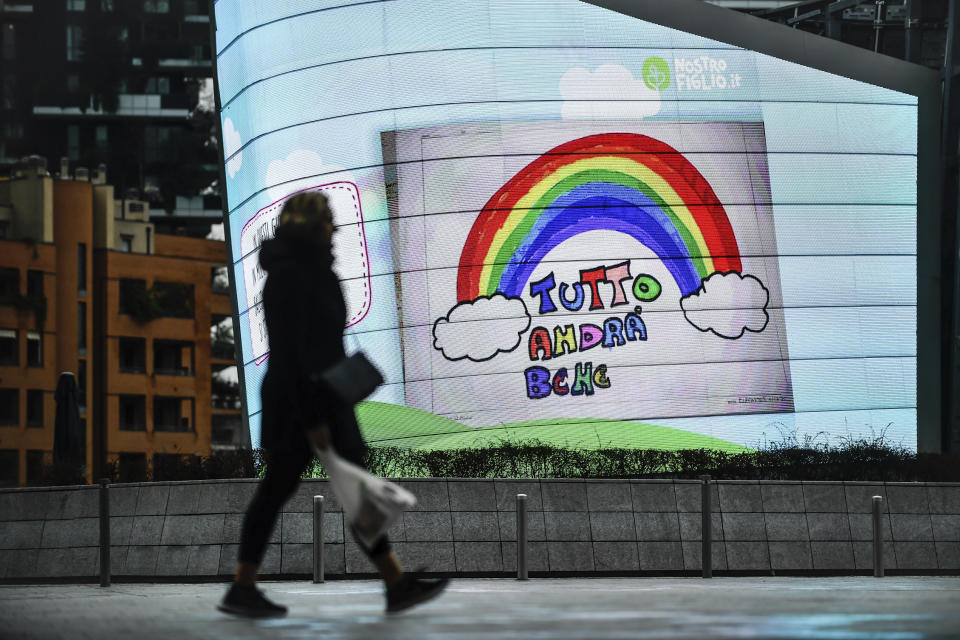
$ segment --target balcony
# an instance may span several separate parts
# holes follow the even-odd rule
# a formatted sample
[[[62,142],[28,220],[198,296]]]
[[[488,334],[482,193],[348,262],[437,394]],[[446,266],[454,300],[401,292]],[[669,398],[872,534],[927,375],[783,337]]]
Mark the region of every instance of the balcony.
[[[155,375],[182,376],[193,376],[194,346],[193,342],[164,340],[155,339],[153,343],[154,366],[153,371]]]
[[[38,116],[59,117],[76,117],[93,118],[109,116],[181,119],[186,118],[189,114],[189,110],[185,108],[167,108],[162,105],[162,96],[145,94],[119,94],[117,110],[113,112],[106,112],[101,108],[94,108],[92,102],[87,109],[82,110],[78,107],[48,106],[33,106],[33,114]]]
[[[22,2],[11,3],[0,0],[0,12],[13,13],[33,13],[33,7],[32,3]]]

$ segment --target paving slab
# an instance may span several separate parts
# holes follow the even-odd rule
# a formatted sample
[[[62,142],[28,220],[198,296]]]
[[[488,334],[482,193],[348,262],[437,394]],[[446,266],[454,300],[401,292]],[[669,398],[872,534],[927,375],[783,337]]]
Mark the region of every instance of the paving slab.
[[[510,579],[456,579],[442,598],[399,615],[385,616],[382,586],[377,581],[267,582],[261,585],[270,597],[291,607],[287,618],[256,621],[227,616],[214,609],[225,588],[225,584],[117,584],[105,589],[88,585],[0,586],[0,638],[36,639],[171,638],[305,639],[486,640],[518,638],[617,640],[621,639],[782,638],[866,640],[933,639],[957,638],[960,631],[960,577],[727,578],[707,579],[677,578],[532,579],[526,583]]]

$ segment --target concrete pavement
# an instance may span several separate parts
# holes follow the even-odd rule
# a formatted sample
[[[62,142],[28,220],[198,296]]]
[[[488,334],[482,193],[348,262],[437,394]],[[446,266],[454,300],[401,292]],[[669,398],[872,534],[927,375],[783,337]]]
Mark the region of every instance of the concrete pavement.
[[[535,579],[525,583],[509,579],[459,579],[452,582],[449,592],[424,606],[396,616],[385,616],[381,584],[373,581],[336,581],[317,585],[307,582],[264,582],[268,596],[291,607],[288,618],[254,621],[229,617],[214,610],[226,584],[118,584],[106,589],[84,585],[0,586],[0,638],[43,639],[159,638],[181,640],[216,638],[277,638],[487,640],[510,638],[613,640],[635,638],[791,638],[837,640],[920,640],[928,638],[960,638],[960,577],[911,577],[737,578],[674,578]]]

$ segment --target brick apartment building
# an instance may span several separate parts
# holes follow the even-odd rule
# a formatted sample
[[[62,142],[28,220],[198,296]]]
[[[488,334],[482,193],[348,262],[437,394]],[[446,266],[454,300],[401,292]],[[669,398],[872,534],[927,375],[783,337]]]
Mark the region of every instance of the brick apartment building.
[[[91,178],[80,168],[72,179],[51,178],[39,159],[0,182],[0,484],[15,485],[35,481],[52,458],[56,406],[54,394],[60,372],[74,372],[79,387],[83,453],[88,481],[105,473],[105,464],[116,465],[121,480],[135,480],[170,456],[205,455],[242,444],[239,389],[228,374],[234,365],[224,242],[154,233],[147,202],[116,199],[101,167]],[[69,176],[65,166],[59,175]]]

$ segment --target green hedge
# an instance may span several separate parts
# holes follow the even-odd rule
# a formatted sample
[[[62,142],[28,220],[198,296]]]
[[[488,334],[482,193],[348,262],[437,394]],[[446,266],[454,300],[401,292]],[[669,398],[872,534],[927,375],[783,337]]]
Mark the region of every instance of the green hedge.
[[[744,453],[731,453],[707,449],[680,450],[676,451],[620,449],[573,450],[531,442],[519,444],[506,443],[485,448],[436,451],[382,448],[371,449],[367,457],[367,467],[375,474],[387,477],[442,477],[465,478],[501,477],[540,478],[677,478],[694,479],[707,473],[716,479],[751,480],[946,481],[960,481],[960,454],[916,454],[900,448],[860,440],[835,447],[819,446],[811,447],[785,446]],[[319,476],[319,464],[312,475]]]
[[[694,479],[707,473],[715,479],[741,480],[896,481],[960,482],[960,453],[919,454],[881,442],[860,440],[832,447],[824,446],[775,445],[753,452],[731,453],[707,449],[694,449],[673,451],[620,449],[576,450],[547,445],[538,442],[506,443],[488,447],[430,451],[387,447],[370,448],[366,457],[367,468],[377,476],[395,478],[413,477],[486,478],[665,478]],[[187,455],[166,460],[155,468],[148,468],[142,477],[122,477],[116,465],[107,468],[105,476],[116,482],[242,478],[262,477],[265,467],[263,451],[241,450],[202,457]],[[30,483],[37,485],[70,484],[82,476],[82,469],[58,465]],[[304,478],[325,478],[321,465],[316,461]]]

